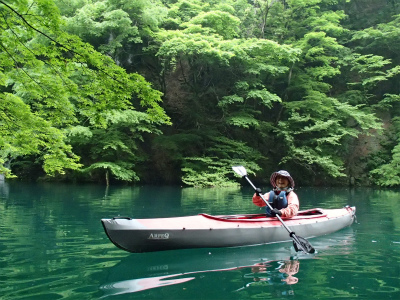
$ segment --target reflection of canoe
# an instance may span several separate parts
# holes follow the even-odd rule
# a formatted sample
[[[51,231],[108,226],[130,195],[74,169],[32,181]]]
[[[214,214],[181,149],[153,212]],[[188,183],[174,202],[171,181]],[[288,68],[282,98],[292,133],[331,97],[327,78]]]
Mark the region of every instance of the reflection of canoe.
[[[162,276],[149,278],[145,278],[129,280],[107,284],[100,287],[104,292],[106,294],[102,297],[119,295],[121,294],[132,293],[150,289],[183,283],[194,279],[194,277],[184,278],[173,278],[178,276],[176,275],[172,275],[168,276]],[[172,279],[168,278],[172,277]]]
[[[178,249],[193,248],[231,247],[282,242],[291,240],[287,231],[276,218],[269,218],[262,214],[235,215],[213,216],[205,214],[193,216],[169,218],[145,219],[115,218],[101,220],[108,237],[118,247],[129,252],[145,252]],[[347,207],[340,209],[313,209],[299,212],[296,217],[285,220],[286,225],[298,235],[306,238],[324,235],[334,232],[352,224],[355,216],[355,207]]]
[[[295,271],[291,270],[287,271],[285,267],[290,266],[303,260],[320,259],[326,256],[335,255],[348,255],[353,252],[354,234],[352,227],[348,227],[335,233],[313,239],[313,245],[319,251],[314,255],[308,255],[293,251],[289,244],[273,244],[248,247],[204,249],[189,249],[177,251],[167,251],[161,254],[156,252],[128,255],[117,264],[109,268],[106,272],[108,274],[106,282],[102,283],[100,288],[105,297],[129,293],[142,292],[146,290],[179,285],[185,288],[189,287],[184,283],[191,282],[191,288],[197,284],[204,286],[204,281],[210,281],[215,285],[216,278],[223,278],[228,282],[227,278],[234,278],[230,288],[237,291],[247,288],[250,284],[259,280],[269,284],[283,285],[294,284],[285,280],[294,279],[289,276],[297,272],[299,265]],[[152,298],[156,298],[153,291]]]

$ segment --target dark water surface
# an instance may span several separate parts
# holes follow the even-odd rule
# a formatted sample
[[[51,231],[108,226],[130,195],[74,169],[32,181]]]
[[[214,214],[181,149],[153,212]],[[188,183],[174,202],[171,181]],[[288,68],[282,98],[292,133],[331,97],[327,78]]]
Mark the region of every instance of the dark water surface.
[[[357,208],[357,222],[350,227],[333,234],[308,240],[318,251],[316,255],[295,254],[290,243],[236,248],[194,249],[136,254],[127,253],[115,247],[107,238],[99,219],[117,216],[127,216],[139,218],[193,215],[203,212],[213,214],[256,213],[260,210],[251,203],[252,190],[248,189],[203,189],[168,187],[104,187],[87,185],[0,183],[0,299],[173,299],[331,299],[400,299],[400,191],[394,190],[325,188],[314,189],[300,188],[296,190],[300,198],[302,210],[313,207],[336,208],[354,204]]]

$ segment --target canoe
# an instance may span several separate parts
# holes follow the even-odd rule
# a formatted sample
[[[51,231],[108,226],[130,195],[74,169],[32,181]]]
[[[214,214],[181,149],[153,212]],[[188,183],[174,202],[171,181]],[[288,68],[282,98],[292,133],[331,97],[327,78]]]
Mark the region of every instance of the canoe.
[[[291,241],[289,234],[280,221],[274,217],[267,217],[263,214],[223,215],[215,216],[203,213],[198,215],[180,217],[141,219],[137,219],[116,217],[111,219],[102,219],[101,222],[110,241],[123,250],[136,253],[179,249],[198,248],[232,247],[265,244]],[[339,209],[325,209],[317,208],[301,211],[293,218],[284,219],[285,224],[297,235],[306,238],[316,237],[335,232],[352,224],[355,217],[356,207],[347,206]]]

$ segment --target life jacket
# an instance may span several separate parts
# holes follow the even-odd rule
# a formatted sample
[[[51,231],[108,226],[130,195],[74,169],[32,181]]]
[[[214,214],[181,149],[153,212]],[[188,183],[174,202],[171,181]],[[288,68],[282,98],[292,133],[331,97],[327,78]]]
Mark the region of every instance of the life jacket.
[[[287,193],[288,195],[287,191],[282,191],[277,195],[274,190],[271,190],[269,193],[269,197],[268,202],[271,206],[273,208],[282,209],[287,207],[288,206]],[[271,213],[271,209],[267,206],[266,207],[266,212],[267,216],[275,216],[275,214]]]

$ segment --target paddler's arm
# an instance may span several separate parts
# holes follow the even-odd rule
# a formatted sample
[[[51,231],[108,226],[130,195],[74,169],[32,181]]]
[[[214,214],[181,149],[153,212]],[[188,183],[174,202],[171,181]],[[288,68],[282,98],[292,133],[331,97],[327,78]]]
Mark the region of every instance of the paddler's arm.
[[[252,200],[254,204],[260,207],[262,207],[266,206],[266,204],[262,198],[258,195],[257,194],[256,192],[253,196]],[[263,195],[264,199],[266,199],[268,202],[269,196],[269,192]]]
[[[287,207],[280,210],[282,214],[281,216],[285,218],[291,218],[297,215],[299,208],[299,200],[297,194],[296,194],[292,191],[287,195],[288,205]]]

